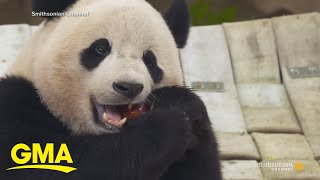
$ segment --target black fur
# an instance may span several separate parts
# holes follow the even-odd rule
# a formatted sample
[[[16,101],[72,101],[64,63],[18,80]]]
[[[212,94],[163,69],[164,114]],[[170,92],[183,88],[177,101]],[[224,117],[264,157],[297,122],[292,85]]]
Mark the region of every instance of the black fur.
[[[155,104],[155,108],[172,109],[178,109],[186,113],[187,116],[190,120],[194,135],[197,137],[196,144],[193,149],[186,151],[184,158],[174,163],[169,169],[167,173],[162,176],[160,180],[222,180],[218,148],[215,136],[212,130],[211,123],[208,116],[206,108],[202,100],[197,95],[187,88],[181,87],[164,87],[153,92],[153,99],[157,99]]]
[[[173,4],[172,5],[169,9],[163,16],[167,23],[171,32],[175,39],[178,48],[182,48],[186,45],[189,33],[190,23],[190,17],[187,4],[186,4],[185,0],[174,0]]]
[[[151,51],[146,51],[148,52],[144,53],[143,60],[154,82],[155,83],[159,83],[163,78],[163,71],[157,64],[157,59],[153,52]]]
[[[8,77],[0,81],[0,179],[96,179],[119,180],[200,180],[220,180],[220,169],[215,141],[205,109],[200,99],[187,89],[176,87],[159,89],[153,93],[157,100],[154,110],[136,119],[130,120],[126,126],[117,134],[108,134],[100,136],[74,136],[42,105],[34,87],[30,82],[18,77]],[[58,144],[63,143],[67,144],[74,162],[73,166],[79,170],[67,174],[45,170],[20,170],[4,171],[10,167],[15,166],[10,156],[11,148],[18,143],[39,143],[44,144],[49,142]]]
[[[89,47],[85,49],[81,52],[80,57],[81,65],[87,69],[88,70],[92,70],[98,66],[110,53],[111,51],[111,45],[109,41],[107,39],[103,38],[95,41]],[[99,50],[97,53],[97,48],[101,48],[104,52],[104,53],[99,52]]]
[[[53,13],[58,12],[60,13],[63,12],[77,1],[78,0],[32,0],[32,8],[36,13],[41,12]],[[43,16],[49,20],[50,20],[56,17],[48,16]]]

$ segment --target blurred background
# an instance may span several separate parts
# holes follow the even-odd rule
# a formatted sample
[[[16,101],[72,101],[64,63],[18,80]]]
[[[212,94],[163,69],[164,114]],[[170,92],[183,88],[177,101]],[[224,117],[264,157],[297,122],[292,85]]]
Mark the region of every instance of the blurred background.
[[[268,18],[276,16],[295,14],[319,11],[320,9],[320,0],[186,0],[189,5],[190,11],[192,15],[193,25],[203,25],[220,24],[224,22],[228,22],[248,20],[263,18]],[[43,20],[38,17],[31,17],[31,0],[0,0],[0,24],[13,24],[20,23],[37,24]],[[149,0],[150,3],[160,11],[165,11],[170,5],[173,0]]]

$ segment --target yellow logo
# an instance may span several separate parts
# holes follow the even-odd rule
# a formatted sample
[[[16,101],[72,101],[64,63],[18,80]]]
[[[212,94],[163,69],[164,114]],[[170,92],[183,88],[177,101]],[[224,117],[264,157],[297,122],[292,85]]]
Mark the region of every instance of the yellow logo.
[[[67,173],[77,170],[76,168],[67,166],[59,165],[61,161],[65,161],[69,164],[73,164],[73,161],[67,146],[66,144],[61,144],[61,145],[55,158],[54,145],[53,143],[47,143],[43,151],[39,143],[33,143],[31,148],[25,144],[21,143],[14,146],[11,151],[11,157],[14,162],[20,166],[8,168],[7,170],[31,169],[41,169],[58,171],[62,172]],[[25,165],[31,161],[32,164]]]
[[[295,169],[296,171],[300,171],[304,170],[304,164],[300,162],[296,162],[295,165]]]

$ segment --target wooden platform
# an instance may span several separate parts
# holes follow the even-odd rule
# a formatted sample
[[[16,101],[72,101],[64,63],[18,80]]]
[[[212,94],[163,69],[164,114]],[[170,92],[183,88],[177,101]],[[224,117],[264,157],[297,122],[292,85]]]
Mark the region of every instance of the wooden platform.
[[[225,180],[271,180],[276,179],[295,180],[320,179],[320,101],[320,17],[318,13],[300,15],[225,24],[217,26],[193,27],[190,34],[190,39],[186,48],[181,51],[181,60],[186,85],[194,87],[207,105],[208,111],[219,141]],[[27,25],[2,25],[0,29],[0,75],[4,75],[5,71],[35,29]],[[278,170],[271,167],[261,167],[269,163],[274,165],[285,163],[293,166],[286,170],[282,169]]]

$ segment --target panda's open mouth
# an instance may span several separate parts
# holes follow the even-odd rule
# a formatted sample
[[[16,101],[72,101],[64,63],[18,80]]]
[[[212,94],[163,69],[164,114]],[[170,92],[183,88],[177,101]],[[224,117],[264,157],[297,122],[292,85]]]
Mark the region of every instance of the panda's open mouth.
[[[126,105],[104,105],[97,103],[95,103],[98,114],[99,121],[117,128],[119,128],[123,127],[126,123],[128,119],[133,119],[149,111],[150,111],[150,107],[148,104],[144,103],[132,104],[130,103]]]

